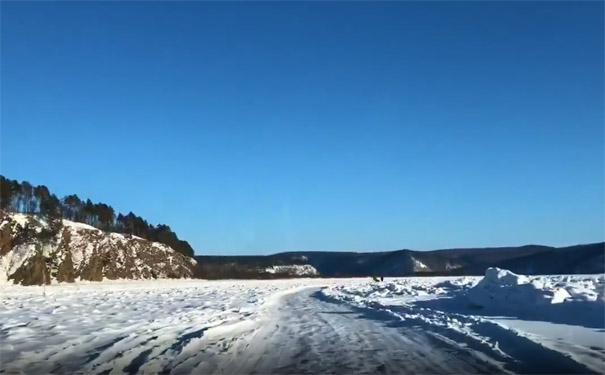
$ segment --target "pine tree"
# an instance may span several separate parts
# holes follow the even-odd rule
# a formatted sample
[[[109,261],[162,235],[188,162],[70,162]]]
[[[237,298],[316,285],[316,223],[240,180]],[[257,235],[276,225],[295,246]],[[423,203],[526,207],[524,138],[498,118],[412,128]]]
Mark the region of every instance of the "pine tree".
[[[119,213],[116,219],[115,230],[116,232],[123,233],[125,232],[125,216],[120,213]]]
[[[94,205],[90,199],[87,199],[87,200],[84,206],[83,211],[85,219],[85,222],[89,225],[95,226],[96,222],[95,211]]]
[[[21,184],[21,206],[18,210],[19,212],[26,213],[33,213],[33,210],[30,211],[30,203],[33,197],[33,186],[27,181],[23,181]]]
[[[67,219],[74,221],[79,221],[83,219],[82,206],[82,202],[77,195],[68,195],[63,198],[62,203],[62,208],[63,216]]]
[[[10,206],[13,199],[13,194],[12,181],[7,179],[0,175],[0,209],[6,210],[10,210]]]
[[[37,213],[44,215],[48,212],[49,206],[48,206],[51,195],[47,187],[43,185],[40,185],[34,188],[34,195],[37,201]]]

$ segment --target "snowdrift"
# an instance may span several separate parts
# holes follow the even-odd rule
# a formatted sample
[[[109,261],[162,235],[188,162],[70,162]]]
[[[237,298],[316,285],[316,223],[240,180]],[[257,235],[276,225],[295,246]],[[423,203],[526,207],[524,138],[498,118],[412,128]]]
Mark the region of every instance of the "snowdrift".
[[[472,307],[479,308],[490,314],[504,314],[568,324],[578,324],[591,327],[600,328],[605,327],[605,276],[589,277],[552,276],[548,277],[529,277],[515,274],[509,271],[493,267],[487,270],[484,278],[472,288],[468,292],[466,296]]]
[[[452,290],[460,290],[470,288],[476,280],[476,277],[465,277],[452,280],[444,278],[410,277],[389,280],[382,282],[376,282],[358,279],[346,284],[336,286],[331,289],[324,291],[324,294],[347,296],[357,300],[374,299],[385,299],[403,301],[417,301],[423,299],[423,297],[432,297],[440,295],[445,295]]]
[[[477,307],[485,307],[513,309],[518,308],[526,309],[543,307],[548,305],[561,304],[569,305],[582,304],[583,309],[587,307],[586,302],[591,302],[596,306],[602,307],[605,302],[604,291],[605,283],[605,276],[581,279],[571,283],[571,277],[561,277],[561,279],[540,277],[529,277],[513,273],[509,271],[494,267],[488,269],[484,278],[475,286],[468,291],[468,299]]]
[[[526,276],[516,274],[510,271],[494,267],[487,269],[485,277],[443,278],[400,278],[381,283],[365,280],[335,286],[322,292],[325,296],[342,301],[365,305],[378,303],[384,306],[407,306],[411,308],[424,308],[449,313],[515,318],[527,321],[539,321],[601,329],[605,328],[605,275],[574,275]]]

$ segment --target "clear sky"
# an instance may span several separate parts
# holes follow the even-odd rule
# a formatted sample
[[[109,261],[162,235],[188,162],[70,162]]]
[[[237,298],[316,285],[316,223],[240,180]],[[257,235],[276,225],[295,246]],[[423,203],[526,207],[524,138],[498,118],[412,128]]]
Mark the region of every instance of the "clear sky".
[[[153,223],[167,223],[200,254],[261,254],[291,250],[342,250],[363,251],[538,244],[559,245],[604,241],[604,2],[203,2],[1,2],[1,173],[9,178],[44,184],[60,196],[70,193],[110,204],[120,212],[132,211]]]

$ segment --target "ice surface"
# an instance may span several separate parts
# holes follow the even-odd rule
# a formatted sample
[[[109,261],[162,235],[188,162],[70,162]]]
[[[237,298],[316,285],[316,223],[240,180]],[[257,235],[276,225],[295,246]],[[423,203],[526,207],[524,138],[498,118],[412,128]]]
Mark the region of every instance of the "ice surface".
[[[603,319],[603,275],[589,275],[525,277],[497,269],[484,277],[419,277],[387,279],[383,282],[361,279],[226,280],[222,281],[182,280],[81,282],[43,287],[1,286],[0,323],[0,372],[168,373],[257,372],[321,373],[340,367],[352,372],[432,373],[436,371],[463,373],[603,373],[605,369],[605,323]],[[479,308],[468,297],[478,291],[495,297]],[[509,295],[509,300],[525,302],[508,303],[498,294]],[[601,314],[601,320],[595,319],[591,311]]]
[[[141,371],[158,372],[176,365],[180,354],[185,356],[189,346],[200,340],[205,330],[211,327],[228,326],[238,322],[257,320],[263,309],[272,304],[272,299],[301,287],[326,284],[323,280],[290,279],[273,281],[217,281],[183,280],[80,282],[73,284],[57,284],[45,287],[26,287],[15,285],[0,286],[0,342],[1,358],[0,371],[25,371],[29,373],[50,373],[60,366],[61,372],[83,371],[87,373],[96,373],[111,369],[119,371],[130,365]],[[142,364],[134,360],[145,352],[147,360]]]

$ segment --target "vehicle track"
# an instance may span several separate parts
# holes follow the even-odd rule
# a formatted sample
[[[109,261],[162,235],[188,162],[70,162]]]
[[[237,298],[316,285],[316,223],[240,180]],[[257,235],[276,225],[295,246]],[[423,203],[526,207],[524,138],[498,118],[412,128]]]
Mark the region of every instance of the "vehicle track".
[[[389,320],[369,319],[355,308],[346,304],[331,302],[322,297],[317,288],[310,288],[283,298],[257,326],[235,333],[228,337],[217,338],[203,356],[198,357],[198,366],[186,369],[198,373],[214,373],[237,374],[242,373],[285,374],[329,373],[338,374],[365,373],[451,374],[470,373],[505,373],[499,362],[449,340],[443,340],[427,332],[420,326],[403,328],[390,325]],[[212,328],[205,337],[212,342]]]

